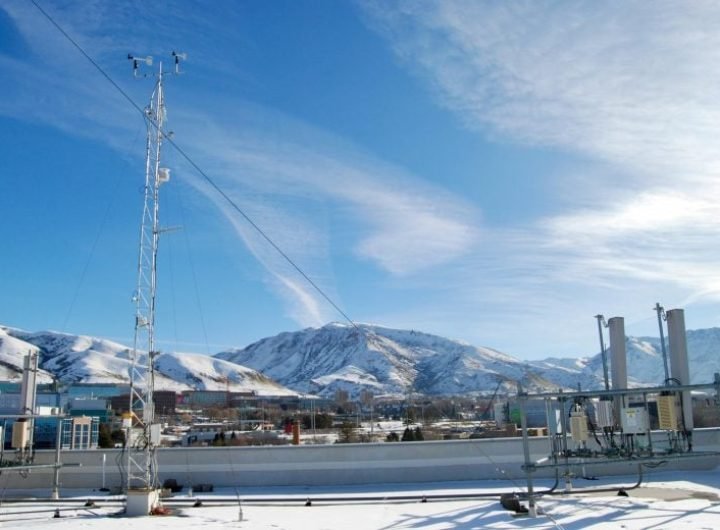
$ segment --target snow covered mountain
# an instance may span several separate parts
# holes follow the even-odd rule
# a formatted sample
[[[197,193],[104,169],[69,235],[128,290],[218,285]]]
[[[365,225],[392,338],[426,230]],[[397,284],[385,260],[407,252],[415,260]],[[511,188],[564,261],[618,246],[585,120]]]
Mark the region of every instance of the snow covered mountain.
[[[628,382],[629,386],[658,386],[663,384],[665,377],[661,343],[659,338],[651,337],[626,337]],[[529,363],[546,378],[566,386],[576,387],[579,382],[586,389],[602,388],[603,384],[602,356],[598,354],[594,356],[575,359],[548,359]],[[695,384],[712,382],[714,372],[720,372],[720,328],[692,330],[686,331],[691,383]],[[608,363],[610,363],[610,355],[608,351]]]
[[[22,376],[23,358],[29,353],[39,352],[38,347],[15,337],[9,334],[7,329],[0,327],[0,380],[7,381],[20,381]],[[38,381],[41,383],[47,383],[52,381],[52,374],[42,370],[38,373]]]
[[[540,361],[524,362],[498,351],[416,331],[397,330],[369,325],[352,326],[334,323],[320,328],[284,333],[261,340],[245,348],[218,353],[215,357],[188,353],[161,353],[156,359],[156,388],[177,390],[192,389],[252,391],[262,395],[285,395],[309,392],[332,397],[337,390],[348,391],[354,398],[365,388],[377,395],[413,392],[429,395],[456,395],[500,391],[514,393],[518,380],[530,391],[565,389],[599,389],[604,385],[601,355],[578,358],[550,358]],[[30,333],[0,326],[0,380],[19,380],[23,356],[30,351],[40,352],[40,382],[50,382],[54,376],[63,382],[129,382],[129,347],[103,339],[52,332]],[[665,379],[659,338],[626,337],[629,384],[633,386],[658,386]],[[720,328],[687,331],[692,383],[711,382],[713,372],[720,372]]]
[[[24,355],[32,351],[40,353],[41,382],[51,382],[53,375],[63,383],[128,383],[130,371],[130,348],[109,340],[52,332],[30,333],[16,329],[0,327],[0,378],[7,380],[19,379]],[[254,391],[260,395],[292,395],[297,394],[252,369],[203,355],[187,353],[160,353],[155,360],[157,389],[184,390],[188,389],[211,390]],[[144,354],[139,362],[146,360]]]
[[[540,361],[523,362],[501,352],[415,331],[403,331],[368,325],[352,326],[334,323],[321,328],[281,334],[264,339],[245,348],[219,353],[216,357],[252,367],[295,390],[330,396],[341,388],[356,396],[363,388],[378,394],[400,394],[411,391],[429,395],[452,395],[493,392],[497,386],[504,392],[515,392],[518,379],[530,391],[566,389],[603,389],[603,371],[601,354],[579,358],[550,358]],[[660,342],[658,338],[626,337],[628,380],[630,386],[660,386],[665,379]],[[715,371],[720,372],[720,328],[687,331],[691,379],[693,383],[710,382]]]
[[[515,392],[518,379],[527,389],[535,391],[558,387],[555,383],[546,379],[530,366],[501,352],[415,331],[403,331],[368,325],[353,326],[333,322],[321,328],[282,334],[262,340],[243,349],[218,353],[216,357],[251,367],[296,390],[330,396],[338,390],[345,390],[356,396],[363,388],[378,394],[403,394],[409,391],[430,395],[443,395],[491,392],[498,386],[509,392]]]

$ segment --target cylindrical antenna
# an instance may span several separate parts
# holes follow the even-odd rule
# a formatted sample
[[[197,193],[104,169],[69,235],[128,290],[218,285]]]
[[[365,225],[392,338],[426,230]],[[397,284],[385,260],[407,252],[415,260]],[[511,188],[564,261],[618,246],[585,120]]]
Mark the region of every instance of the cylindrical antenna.
[[[658,302],[653,309],[657,312],[657,316],[660,336],[660,340],[662,352],[664,369],[665,379],[665,384],[669,384],[670,375],[669,370],[667,353],[665,343],[663,327],[663,323],[662,322],[665,317],[665,312],[663,307]]]
[[[599,338],[601,350],[601,355],[603,367],[603,373],[605,390],[609,390],[609,377],[607,361],[607,356],[603,336],[603,326],[605,323],[605,318],[601,313],[595,316],[598,323],[598,328]]]

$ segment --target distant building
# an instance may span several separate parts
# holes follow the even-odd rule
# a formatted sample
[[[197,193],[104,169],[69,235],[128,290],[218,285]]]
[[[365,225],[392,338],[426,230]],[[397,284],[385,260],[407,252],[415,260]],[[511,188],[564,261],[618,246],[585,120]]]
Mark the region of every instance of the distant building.
[[[226,391],[196,390],[191,390],[182,392],[182,404],[200,408],[213,407],[227,407],[230,403],[230,393]]]
[[[92,417],[82,416],[81,417],[65,418],[62,422],[61,448],[65,450],[98,449],[99,428],[100,420],[96,417]]]
[[[107,399],[92,399],[74,398],[69,401],[68,406],[68,413],[73,417],[78,417],[85,416],[98,418],[101,423],[105,423],[110,419],[111,413],[110,407]]]
[[[117,414],[128,412],[129,408],[129,394],[121,394],[121,395],[110,397],[110,406],[113,411]]]
[[[20,379],[16,381],[0,381],[0,393],[4,394],[7,393],[15,394],[19,394],[21,390],[21,384]],[[37,393],[50,393],[58,391],[57,384],[53,383],[47,383],[43,384],[37,384]]]
[[[69,399],[76,398],[91,399],[104,398],[108,399],[123,394],[128,394],[129,390],[129,384],[78,383],[73,383],[65,389]]]
[[[15,414],[19,413],[21,406],[20,386],[15,387],[0,393],[0,414],[5,415]],[[36,407],[47,407],[62,408],[65,400],[63,395],[47,388],[42,391],[38,390],[36,401]],[[15,392],[10,391],[15,389]]]
[[[34,419],[34,432],[33,439],[35,449],[51,449],[55,448],[57,439],[57,430],[60,419],[56,417],[43,417]],[[7,438],[8,445],[11,438]],[[13,427],[8,427],[11,432]]]
[[[176,411],[176,407],[178,400],[178,393],[170,390],[156,390],[153,394],[153,398],[155,405],[155,415],[166,416],[174,415]]]
[[[153,400],[155,404],[155,414],[161,416],[175,415],[176,407],[178,400],[178,393],[174,391],[157,390],[153,392]],[[128,393],[110,398],[110,408],[117,414],[128,412],[130,398]]]

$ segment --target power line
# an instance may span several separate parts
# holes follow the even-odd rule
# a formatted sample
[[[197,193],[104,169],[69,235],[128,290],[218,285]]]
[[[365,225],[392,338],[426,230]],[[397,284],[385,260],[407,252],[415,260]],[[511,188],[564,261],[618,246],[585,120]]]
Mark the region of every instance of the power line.
[[[83,285],[91,263],[109,217],[116,195],[115,191],[117,190],[120,180],[118,176],[115,181],[108,204],[106,208],[94,239],[92,243],[91,248],[80,275],[64,319],[62,327],[62,331],[67,331],[67,327],[80,292]]]
[[[295,262],[288,254],[284,252],[262,228],[247,214],[171,137],[163,131],[159,130],[164,140],[174,147],[177,153],[189,163],[228,204],[245,219],[248,224],[281,256],[290,264],[295,271],[299,274],[349,323],[359,331],[363,330],[323,291]],[[145,118],[145,112],[123,89],[51,16],[34,0],[29,0],[40,12],[96,69],[127,101],[135,110]],[[153,127],[157,127],[155,123],[151,123]]]
[[[205,343],[205,351],[209,356],[210,352],[209,343],[203,308],[201,301],[196,270],[191,250],[190,240],[187,227],[185,228],[186,223],[185,216],[185,208],[182,191],[178,188],[179,207],[181,221],[184,226],[183,233],[185,245],[192,275],[196,303],[198,307],[201,327]]]

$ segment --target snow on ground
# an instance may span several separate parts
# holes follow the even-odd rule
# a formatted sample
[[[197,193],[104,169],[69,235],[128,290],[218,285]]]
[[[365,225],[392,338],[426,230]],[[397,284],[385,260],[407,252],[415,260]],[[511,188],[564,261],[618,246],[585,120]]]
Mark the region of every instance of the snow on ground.
[[[641,488],[628,491],[629,497],[619,497],[613,492],[544,496],[537,502],[544,514],[536,518],[516,517],[502,509],[497,499],[471,499],[418,502],[393,502],[393,496],[413,494],[464,493],[517,490],[518,486],[497,481],[333,488],[266,488],[249,491],[220,490],[213,495],[225,495],[233,504],[226,506],[183,507],[175,509],[173,515],[146,517],[129,520],[118,515],[120,505],[104,507],[98,500],[98,507],[71,507],[61,505],[60,518],[53,518],[55,507],[52,503],[32,504],[14,504],[8,502],[10,492],[5,492],[5,501],[0,504],[0,526],[5,528],[73,530],[80,528],[92,530],[126,530],[129,525],[150,529],[194,530],[198,528],[244,528],[256,530],[340,529],[387,530],[395,529],[436,530],[504,529],[629,530],[693,529],[698,530],[720,528],[720,478],[715,470],[706,472],[663,473],[654,475]],[[626,486],[634,482],[634,477],[614,478],[609,482],[599,483],[577,482],[575,488]],[[359,498],[370,496],[386,498],[371,502],[338,504],[322,500],[329,495]],[[283,505],[269,504],[269,497],[287,497]],[[307,497],[312,499],[312,507],[304,506]],[[242,499],[241,506],[233,501],[236,497]],[[538,488],[547,488],[543,482]]]

